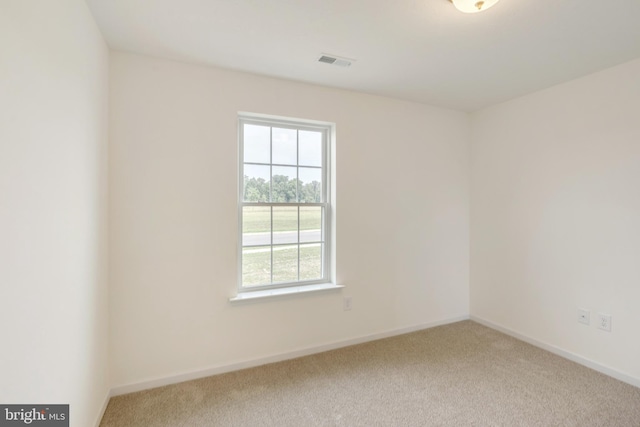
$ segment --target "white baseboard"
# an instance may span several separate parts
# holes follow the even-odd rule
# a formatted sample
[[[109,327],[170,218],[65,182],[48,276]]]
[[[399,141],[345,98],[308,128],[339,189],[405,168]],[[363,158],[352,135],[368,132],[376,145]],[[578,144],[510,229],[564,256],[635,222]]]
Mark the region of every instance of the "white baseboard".
[[[469,319],[469,316],[460,316],[458,317],[381,332],[306,348],[243,361],[230,364],[216,366],[194,371],[156,378],[114,387],[111,390],[111,396],[116,396],[196,379],[238,370],[310,355],[349,346],[430,328]]]
[[[490,321],[474,316],[470,316],[470,319],[483,325],[501,332],[537,347],[545,350],[609,376],[634,386],[640,388],[640,379],[629,375],[576,354],[527,336]]]
[[[107,390],[106,394],[105,395],[101,409],[98,414],[97,418],[94,424],[95,427],[99,427],[109,402],[111,395],[111,390]]]

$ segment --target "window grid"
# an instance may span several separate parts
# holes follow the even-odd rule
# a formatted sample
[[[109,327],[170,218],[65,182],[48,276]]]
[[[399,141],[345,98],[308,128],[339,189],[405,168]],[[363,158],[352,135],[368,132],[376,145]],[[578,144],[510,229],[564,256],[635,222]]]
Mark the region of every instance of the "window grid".
[[[329,245],[327,240],[329,223],[328,208],[329,193],[328,152],[328,143],[329,127],[265,120],[266,121],[240,118],[240,125],[240,199],[239,207],[240,213],[240,263],[239,267],[240,279],[240,291],[258,290],[306,284],[323,283],[328,280],[328,253]],[[269,243],[261,242],[253,245],[244,243],[244,208],[253,206],[269,207],[270,224]],[[243,284],[244,266],[244,249],[268,247],[270,254],[270,283],[260,284]],[[269,126],[269,163],[250,161],[245,162],[244,152],[245,138],[244,129],[245,125]],[[245,201],[246,186],[244,169],[246,165],[263,166],[269,166],[269,202],[255,202]],[[274,209],[281,206],[296,207],[296,243],[285,241],[281,243],[275,243],[274,235],[275,229],[275,220]],[[274,128],[290,129],[295,130],[295,140],[296,158],[295,165],[283,163],[273,163],[274,157]],[[274,202],[274,167],[295,167],[295,202]],[[320,141],[321,147],[321,166],[300,164],[301,146],[300,131],[307,131],[318,132],[321,137]],[[295,273],[295,281],[276,282],[276,274],[281,275],[281,271],[277,272],[274,262],[275,249],[288,246],[296,248]],[[305,202],[301,193],[303,183],[300,179],[300,167],[320,171],[320,202]],[[302,221],[301,210],[305,207],[317,207],[319,211],[319,238],[302,241]],[[317,245],[319,246],[319,277],[309,280],[303,280],[302,251],[310,249]],[[305,270],[305,275],[310,274]]]

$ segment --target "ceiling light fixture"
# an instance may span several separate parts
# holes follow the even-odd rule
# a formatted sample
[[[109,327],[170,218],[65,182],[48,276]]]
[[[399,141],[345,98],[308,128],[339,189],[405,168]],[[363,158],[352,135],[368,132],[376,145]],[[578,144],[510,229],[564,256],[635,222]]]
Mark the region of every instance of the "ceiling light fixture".
[[[448,0],[460,11],[466,13],[475,13],[483,11],[487,9],[496,4],[500,0]]]

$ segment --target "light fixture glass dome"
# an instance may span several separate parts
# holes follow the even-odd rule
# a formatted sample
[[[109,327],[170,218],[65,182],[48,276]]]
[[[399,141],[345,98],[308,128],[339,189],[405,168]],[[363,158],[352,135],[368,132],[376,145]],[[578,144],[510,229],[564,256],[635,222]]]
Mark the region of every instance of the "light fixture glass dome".
[[[498,2],[500,0],[450,0],[459,11],[466,13],[474,13],[486,10]]]

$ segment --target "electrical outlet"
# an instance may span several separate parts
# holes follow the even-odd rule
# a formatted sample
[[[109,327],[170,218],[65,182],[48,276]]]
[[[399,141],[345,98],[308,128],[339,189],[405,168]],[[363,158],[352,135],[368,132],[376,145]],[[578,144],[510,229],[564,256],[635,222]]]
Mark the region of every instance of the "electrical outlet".
[[[597,319],[597,327],[602,330],[606,331],[611,332],[611,330],[612,316],[607,314],[599,313],[598,312]]]
[[[581,323],[588,325],[590,324],[590,311],[585,309],[578,309],[578,322]]]
[[[350,297],[344,297],[343,302],[343,310],[346,311],[350,311],[352,308],[352,298]]]

